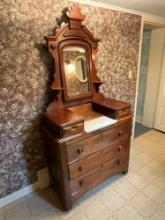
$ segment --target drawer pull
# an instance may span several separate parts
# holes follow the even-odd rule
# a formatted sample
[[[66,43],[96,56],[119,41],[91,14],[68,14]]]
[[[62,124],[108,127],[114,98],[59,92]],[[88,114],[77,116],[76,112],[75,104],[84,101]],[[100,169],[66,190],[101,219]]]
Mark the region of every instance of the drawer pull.
[[[82,154],[84,150],[82,148],[78,148],[77,151],[78,154]]]
[[[121,161],[119,160],[117,160],[116,163],[117,166],[121,164]]]
[[[118,136],[121,136],[123,133],[124,132],[120,130],[119,132],[118,130]]]
[[[78,127],[77,125],[73,125],[71,128],[72,131],[76,131]]]
[[[82,166],[79,166],[78,170],[81,171],[83,170]]]
[[[121,151],[123,147],[121,145],[119,146],[118,147],[118,151]]]
[[[84,182],[85,181],[81,180],[79,182],[79,186],[82,186]]]

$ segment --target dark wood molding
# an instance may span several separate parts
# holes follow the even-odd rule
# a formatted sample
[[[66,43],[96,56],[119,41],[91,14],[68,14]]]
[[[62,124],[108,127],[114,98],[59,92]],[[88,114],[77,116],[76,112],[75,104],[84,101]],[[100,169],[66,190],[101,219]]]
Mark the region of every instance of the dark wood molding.
[[[79,5],[76,5],[73,11],[66,13],[69,18],[69,24],[65,24],[63,27],[61,27],[55,35],[45,37],[48,43],[48,47],[49,51],[54,59],[55,68],[54,79],[52,83],[51,88],[55,94],[55,98],[53,102],[49,105],[48,109],[61,107],[67,105],[69,101],[77,100],[82,99],[89,97],[96,97],[98,94],[98,87],[101,83],[97,75],[95,64],[95,58],[98,48],[97,50],[99,40],[94,38],[88,29],[80,23],[85,19],[85,15],[82,15],[80,9]],[[86,51],[88,63],[89,85],[89,92],[79,95],[71,97],[68,96],[66,86],[66,82],[64,73],[64,69],[62,52],[62,48],[71,45],[82,46]]]

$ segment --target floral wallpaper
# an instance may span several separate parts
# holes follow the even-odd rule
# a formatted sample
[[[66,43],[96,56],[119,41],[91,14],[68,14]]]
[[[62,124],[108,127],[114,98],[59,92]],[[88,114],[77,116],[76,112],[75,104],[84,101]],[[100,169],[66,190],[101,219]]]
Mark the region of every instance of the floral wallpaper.
[[[44,36],[51,35],[54,29],[59,23],[62,12],[66,7],[71,7],[72,3],[65,0],[43,0],[42,2],[38,0],[28,0],[24,1],[16,0],[0,0],[0,7],[0,86],[0,184],[0,198],[1,198],[27,185],[37,181],[36,171],[46,166],[46,161],[44,143],[41,128],[41,114],[49,100],[49,94],[48,85],[52,77],[53,67],[51,56],[49,54],[45,43]],[[86,5],[82,5],[82,11],[86,16],[85,23],[95,37],[101,39],[99,46],[96,63],[98,74],[105,83],[101,87],[100,91],[107,96],[130,102],[134,106],[136,78],[136,73],[138,57],[140,32],[141,17],[134,15]],[[133,79],[128,79],[128,71],[133,71]]]

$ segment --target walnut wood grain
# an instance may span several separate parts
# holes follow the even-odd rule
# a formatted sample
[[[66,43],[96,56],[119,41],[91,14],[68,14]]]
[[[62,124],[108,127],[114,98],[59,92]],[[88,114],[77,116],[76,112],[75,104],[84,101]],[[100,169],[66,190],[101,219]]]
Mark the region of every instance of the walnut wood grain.
[[[69,164],[69,168],[70,178],[71,180],[79,177],[91,171],[92,170],[93,170],[98,167],[101,166],[101,158],[102,154],[101,154],[102,152],[100,151],[98,152],[96,152],[96,153],[89,156],[83,159],[73,163]]]
[[[130,132],[131,132],[129,123],[125,123],[125,124],[120,125],[112,129],[110,129],[104,132],[100,132],[99,134],[95,135],[92,136],[87,139],[74,143],[74,145],[70,144],[67,146],[67,150],[68,160],[69,162],[77,160],[87,156],[110,145],[110,143],[115,143],[113,142],[119,141],[123,139],[131,137],[130,136]],[[79,149],[83,151],[80,154],[79,151],[78,153]]]
[[[85,175],[82,177],[80,177],[74,180],[72,180],[70,184],[71,184],[71,188],[72,196],[73,196],[81,191],[87,191],[93,186],[93,182],[96,182],[96,184],[99,179],[100,179],[101,175],[101,168],[99,167],[100,168],[96,168],[94,171],[87,175]]]
[[[99,87],[101,82],[97,75],[95,64],[95,60],[98,49],[98,44],[99,40],[94,38],[88,29],[81,23],[86,18],[82,14],[78,5],[73,10],[67,13],[70,22],[60,28],[56,34],[45,38],[48,44],[48,48],[54,60],[55,70],[53,82],[50,87],[53,93],[54,100],[48,106],[42,117],[45,140],[45,147],[47,152],[49,172],[52,186],[58,192],[65,210],[71,209],[74,203],[78,199],[86,192],[103,181],[117,173],[126,173],[128,170],[129,161],[130,141],[132,125],[132,116],[130,104],[117,100],[106,98],[99,92]],[[62,51],[64,47],[73,45],[80,46],[86,50],[87,57],[86,58],[88,65],[89,91],[83,94],[69,97],[67,91],[63,63],[63,58]],[[116,119],[118,121],[113,125],[88,133],[84,131],[84,121],[102,116],[103,115]]]
[[[126,173],[128,170],[128,155],[126,156],[121,158],[121,157],[114,158],[114,159],[104,164],[96,169],[92,172],[85,175],[76,179],[76,180],[71,181],[71,185],[72,197],[73,202],[74,202],[80,198],[84,193],[92,188],[115,174],[120,173]]]
[[[101,157],[102,157],[102,162],[103,164],[111,160],[112,160],[117,157],[123,157],[129,153],[129,143],[128,138],[122,141],[120,141],[114,144],[112,144],[109,146],[103,149]]]

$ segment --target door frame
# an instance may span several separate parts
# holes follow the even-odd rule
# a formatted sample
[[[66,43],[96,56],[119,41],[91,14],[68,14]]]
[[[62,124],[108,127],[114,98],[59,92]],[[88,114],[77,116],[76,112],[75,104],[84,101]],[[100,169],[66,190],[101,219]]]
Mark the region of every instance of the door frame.
[[[153,21],[146,20],[145,17],[142,17],[141,31],[140,36],[140,42],[139,53],[138,66],[137,73],[136,90],[135,98],[134,113],[133,122],[132,135],[132,139],[136,138],[135,137],[135,129],[136,117],[137,107],[138,97],[138,93],[140,78],[141,61],[142,44],[143,40],[143,35],[144,25],[148,24],[149,25],[154,27],[161,28],[165,27],[165,24],[159,23],[159,21],[155,22],[155,19],[153,23]],[[142,120],[143,122],[143,119]]]
[[[152,29],[151,30],[151,38],[150,49],[148,67],[148,72],[146,86],[145,96],[144,107],[142,124],[148,127],[153,128],[154,128],[154,122],[155,118],[157,101],[158,97],[160,82],[161,73],[163,62],[163,58],[165,46],[165,28],[160,28],[156,26],[156,28]],[[152,96],[152,100],[151,102],[151,98]],[[150,109],[150,111],[147,110]]]
[[[160,126],[159,123],[159,118],[158,116],[160,112],[159,113],[159,108],[161,104],[162,100],[161,97],[162,93],[165,93],[165,88],[163,83],[165,83],[164,81],[165,79],[165,39],[164,42],[164,49],[162,59],[162,64],[160,74],[160,81],[158,91],[157,103],[155,109],[155,116],[153,124],[154,122],[154,128],[162,131],[165,132],[164,128],[165,130],[165,128]],[[164,29],[164,36],[165,34],[165,27]]]

